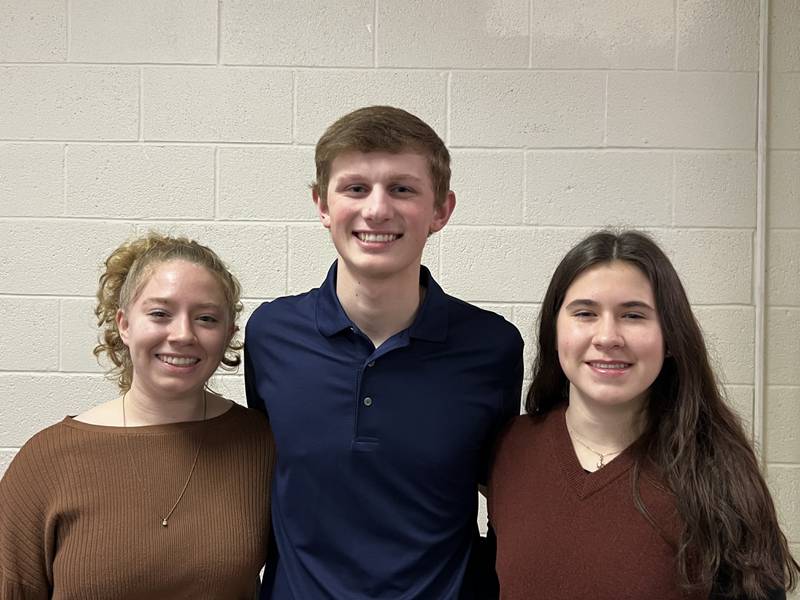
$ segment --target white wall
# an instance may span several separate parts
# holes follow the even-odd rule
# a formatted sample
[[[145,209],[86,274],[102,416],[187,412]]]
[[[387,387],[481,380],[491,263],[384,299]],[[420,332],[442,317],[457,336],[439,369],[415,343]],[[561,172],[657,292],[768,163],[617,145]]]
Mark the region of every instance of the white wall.
[[[770,95],[766,249],[768,306],[757,292],[757,107],[760,8],[758,0],[414,0],[136,0],[0,0],[0,472],[27,438],[43,426],[115,395],[90,354],[96,337],[91,311],[99,266],[106,254],[129,235],[152,228],[192,235],[216,249],[241,276],[248,312],[264,299],[317,286],[334,255],[325,231],[316,221],[307,186],[313,177],[313,145],[327,124],[353,108],[380,102],[404,107],[431,123],[451,147],[458,206],[451,225],[431,239],[424,259],[447,291],[496,310],[517,324],[530,343],[537,306],[554,266],[565,250],[589,230],[608,224],[650,229],[664,244],[684,279],[735,407],[753,423],[756,373],[757,307],[767,314],[765,448],[769,477],[796,554],[800,553],[800,147],[800,1],[769,1]],[[222,378],[221,385],[236,400],[244,399],[240,376]]]

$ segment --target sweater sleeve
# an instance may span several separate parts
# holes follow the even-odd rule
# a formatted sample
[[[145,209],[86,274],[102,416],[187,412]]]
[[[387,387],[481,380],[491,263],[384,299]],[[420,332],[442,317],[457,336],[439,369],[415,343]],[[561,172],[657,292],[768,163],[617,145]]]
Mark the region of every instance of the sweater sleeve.
[[[46,513],[47,495],[42,480],[43,457],[37,455],[36,450],[26,445],[13,459],[0,483],[0,600],[29,600],[50,598],[50,586],[48,574],[53,570],[48,563],[52,558],[52,545],[45,541],[54,536],[53,527],[48,527]]]

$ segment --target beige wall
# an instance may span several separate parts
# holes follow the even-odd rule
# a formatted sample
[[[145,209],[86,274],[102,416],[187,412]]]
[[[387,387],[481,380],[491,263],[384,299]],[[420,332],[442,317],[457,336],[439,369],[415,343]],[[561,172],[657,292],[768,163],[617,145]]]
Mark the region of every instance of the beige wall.
[[[384,102],[408,108],[435,126],[452,150],[458,206],[451,225],[431,240],[424,259],[447,291],[496,310],[517,324],[530,343],[538,303],[557,260],[587,230],[608,224],[650,229],[664,244],[684,279],[735,408],[751,423],[760,423],[759,318],[766,312],[765,448],[770,481],[795,550],[800,550],[800,107],[800,1],[771,1],[768,185],[765,233],[757,227],[757,155],[760,3],[755,0],[435,0],[275,0],[268,2],[225,0],[0,0],[0,459],[0,472],[29,435],[56,420],[115,395],[90,354],[96,335],[90,312],[99,263],[114,246],[133,233],[153,228],[194,235],[218,250],[242,278],[248,312],[264,299],[317,286],[334,254],[325,232],[316,220],[306,184],[313,178],[313,145],[325,126],[352,107]],[[767,240],[767,306],[760,294],[756,263],[762,238]],[[225,376],[219,384],[240,402],[244,398],[240,376]]]

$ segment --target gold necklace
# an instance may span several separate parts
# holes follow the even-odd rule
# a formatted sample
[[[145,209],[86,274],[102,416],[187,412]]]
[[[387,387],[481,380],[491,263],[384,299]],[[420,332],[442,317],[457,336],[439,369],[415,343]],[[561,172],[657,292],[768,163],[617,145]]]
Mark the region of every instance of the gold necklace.
[[[601,453],[594,449],[583,441],[581,439],[567,423],[567,428],[572,438],[582,446],[599,457],[599,461],[596,466],[599,470],[607,464],[604,461],[605,457],[613,456],[622,452],[627,446],[611,452]]]
[[[161,526],[166,528],[168,525],[168,521],[182,499],[187,489],[196,467],[201,449],[203,445],[206,427],[207,401],[206,391],[204,387],[203,392],[203,418],[202,416],[203,427],[200,440],[192,464],[185,482],[178,497],[173,505],[166,515],[161,518]],[[143,488],[142,479],[138,472],[132,452],[130,448],[128,439],[129,433],[127,426],[125,406],[127,391],[123,394],[122,401],[122,413],[126,447],[129,457],[140,486]]]

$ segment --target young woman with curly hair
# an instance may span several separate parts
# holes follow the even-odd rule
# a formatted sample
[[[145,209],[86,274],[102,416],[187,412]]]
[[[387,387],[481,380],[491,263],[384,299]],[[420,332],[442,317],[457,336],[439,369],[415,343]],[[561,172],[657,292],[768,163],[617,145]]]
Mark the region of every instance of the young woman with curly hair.
[[[120,395],[39,432],[19,450],[0,483],[0,599],[27,599],[254,598],[258,574],[266,559],[269,519],[268,492],[273,453],[272,437],[265,417],[213,393],[206,384],[219,366],[234,367],[239,363],[236,320],[241,309],[239,283],[213,251],[187,238],[150,234],[121,245],[108,257],[100,282],[96,314],[103,334],[94,354],[109,358]]]

